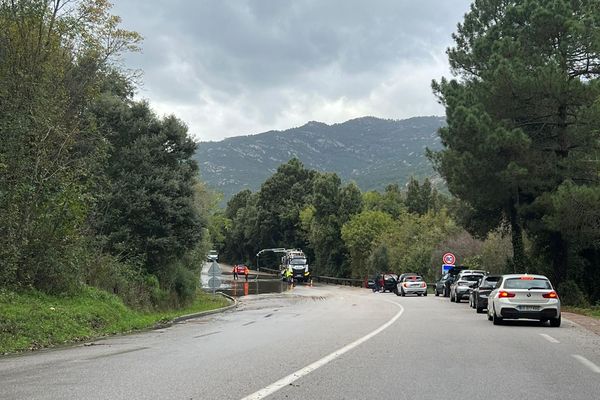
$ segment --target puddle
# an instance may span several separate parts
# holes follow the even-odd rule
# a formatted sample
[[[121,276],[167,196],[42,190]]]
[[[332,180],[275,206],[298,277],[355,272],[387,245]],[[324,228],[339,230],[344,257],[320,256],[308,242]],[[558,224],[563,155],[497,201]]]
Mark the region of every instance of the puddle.
[[[246,281],[242,280],[237,281],[229,280],[223,282],[218,290],[235,297],[257,294],[276,293],[281,293],[290,289],[290,285],[280,280],[270,279],[261,279],[257,280]]]
[[[219,267],[214,276],[211,270],[212,264],[206,263],[203,268],[200,278],[201,287],[205,290],[210,291],[214,285],[215,290],[237,297],[257,294],[280,293],[290,290],[290,285],[277,278],[273,275],[265,274],[257,274],[251,273],[246,281],[242,275],[238,280],[233,280],[233,277],[226,267],[224,274]]]

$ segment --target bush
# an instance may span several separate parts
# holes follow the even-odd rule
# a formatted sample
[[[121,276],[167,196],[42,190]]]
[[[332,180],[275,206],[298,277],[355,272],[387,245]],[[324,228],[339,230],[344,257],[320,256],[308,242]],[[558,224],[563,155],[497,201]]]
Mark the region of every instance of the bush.
[[[568,306],[579,307],[588,307],[589,303],[585,295],[576,283],[572,280],[568,280],[558,285],[557,290],[561,300],[561,304]]]

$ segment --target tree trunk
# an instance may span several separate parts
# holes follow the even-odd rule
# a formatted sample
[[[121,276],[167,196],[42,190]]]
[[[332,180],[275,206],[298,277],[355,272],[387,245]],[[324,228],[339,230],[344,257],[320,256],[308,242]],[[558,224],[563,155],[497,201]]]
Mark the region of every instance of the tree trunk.
[[[511,236],[513,251],[513,263],[514,273],[526,272],[526,259],[524,250],[523,239],[523,233],[520,218],[514,203],[511,203],[510,208],[510,214]]]
[[[562,236],[561,232],[553,232],[550,236],[550,255],[552,259],[552,263],[554,276],[554,285],[557,286],[567,279],[568,261],[568,243]]]

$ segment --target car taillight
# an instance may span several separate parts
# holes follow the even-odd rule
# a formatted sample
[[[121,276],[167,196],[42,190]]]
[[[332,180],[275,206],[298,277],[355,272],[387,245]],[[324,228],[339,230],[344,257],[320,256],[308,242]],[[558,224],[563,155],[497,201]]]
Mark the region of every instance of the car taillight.
[[[422,284],[421,282],[421,287],[424,288],[426,287],[426,283],[424,281]]]
[[[404,282],[406,283],[403,283],[404,288],[405,287],[409,287],[408,283]]]
[[[541,295],[544,297],[542,298],[547,298],[558,299],[558,294],[554,291],[552,291],[548,293]]]
[[[513,293],[508,292],[504,291],[499,291],[498,296],[500,298],[511,298],[515,297],[515,294]]]

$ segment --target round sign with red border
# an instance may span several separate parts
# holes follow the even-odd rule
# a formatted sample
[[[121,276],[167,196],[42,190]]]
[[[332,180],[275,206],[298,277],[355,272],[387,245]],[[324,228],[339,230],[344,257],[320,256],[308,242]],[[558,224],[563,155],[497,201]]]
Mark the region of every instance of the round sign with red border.
[[[454,254],[452,253],[447,253],[443,255],[443,262],[446,264],[450,265],[454,265],[456,260],[456,258]]]

